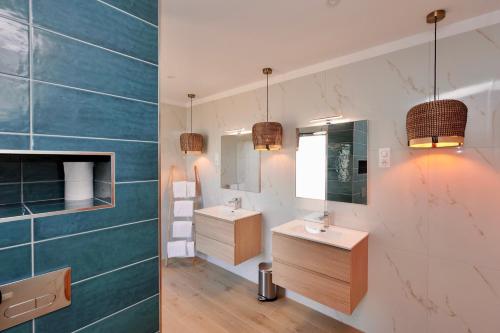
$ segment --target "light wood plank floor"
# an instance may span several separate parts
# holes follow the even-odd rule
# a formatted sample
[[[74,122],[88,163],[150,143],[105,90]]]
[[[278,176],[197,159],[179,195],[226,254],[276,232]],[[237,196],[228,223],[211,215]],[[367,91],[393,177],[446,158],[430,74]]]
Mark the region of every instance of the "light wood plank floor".
[[[250,333],[284,332],[331,333],[358,333],[359,331],[291,300],[283,297],[274,302],[260,302],[256,300],[256,285],[251,282],[210,263],[197,258],[194,267],[190,261],[176,262],[163,269],[162,320],[162,333]]]

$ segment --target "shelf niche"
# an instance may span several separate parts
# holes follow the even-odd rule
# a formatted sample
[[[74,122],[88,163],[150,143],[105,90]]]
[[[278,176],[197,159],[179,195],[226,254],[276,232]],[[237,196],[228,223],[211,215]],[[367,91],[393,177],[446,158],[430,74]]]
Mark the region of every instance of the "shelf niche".
[[[77,152],[55,151],[34,151],[0,150],[0,223],[10,221],[64,214],[100,209],[111,208],[115,207],[115,156],[113,152]],[[65,184],[63,162],[93,162],[93,180],[94,198],[87,200],[64,201]]]

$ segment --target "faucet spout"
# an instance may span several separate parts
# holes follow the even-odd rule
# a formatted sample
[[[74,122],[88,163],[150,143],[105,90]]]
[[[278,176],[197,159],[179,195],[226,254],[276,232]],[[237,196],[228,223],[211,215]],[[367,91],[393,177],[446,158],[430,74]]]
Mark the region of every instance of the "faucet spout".
[[[324,213],[322,219],[324,229],[328,228],[332,223],[331,219],[332,215],[327,211],[324,211]]]

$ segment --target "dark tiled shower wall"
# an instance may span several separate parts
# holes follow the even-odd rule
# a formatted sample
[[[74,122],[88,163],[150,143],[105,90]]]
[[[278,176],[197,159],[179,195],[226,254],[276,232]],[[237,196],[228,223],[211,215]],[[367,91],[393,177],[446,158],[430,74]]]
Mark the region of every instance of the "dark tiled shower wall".
[[[69,307],[8,330],[12,332],[61,333],[66,332],[156,332],[159,328],[158,252],[157,243],[158,208],[157,131],[158,124],[157,85],[157,3],[153,0],[77,0],[71,1],[49,0],[38,1],[18,0],[0,0],[0,149],[74,151],[111,151],[116,153],[116,208],[5,223],[0,223],[0,285],[71,265],[73,270],[72,303]],[[19,183],[23,181],[23,200],[63,196],[62,169],[48,165],[23,165],[22,171],[15,164],[0,164],[0,204],[22,195]]]

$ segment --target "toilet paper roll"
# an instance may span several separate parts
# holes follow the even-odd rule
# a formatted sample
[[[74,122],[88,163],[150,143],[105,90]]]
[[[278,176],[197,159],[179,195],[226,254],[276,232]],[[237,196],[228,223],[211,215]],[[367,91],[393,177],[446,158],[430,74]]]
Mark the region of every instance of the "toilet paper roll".
[[[65,180],[70,181],[85,181],[90,179],[93,180],[93,172],[94,162],[64,162],[63,164],[64,166]]]
[[[94,198],[93,169],[93,162],[64,162],[65,180],[65,200],[69,201],[84,200],[88,200]]]

